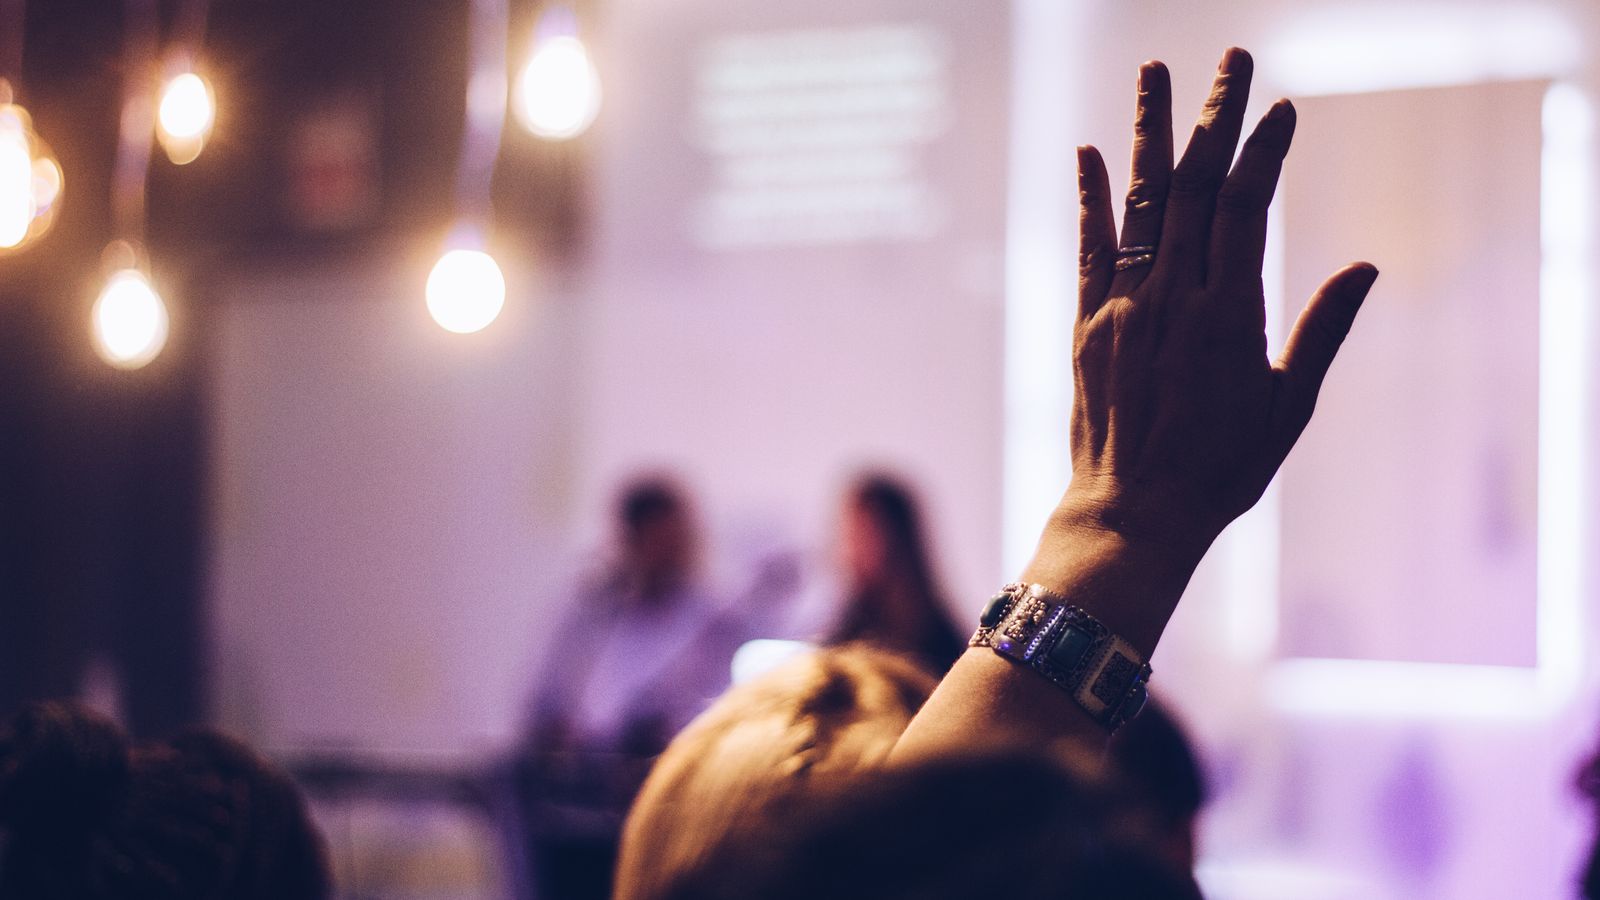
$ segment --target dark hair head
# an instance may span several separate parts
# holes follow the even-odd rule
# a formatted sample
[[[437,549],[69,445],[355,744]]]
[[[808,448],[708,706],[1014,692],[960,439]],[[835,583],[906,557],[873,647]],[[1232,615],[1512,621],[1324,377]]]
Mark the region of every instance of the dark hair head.
[[[913,491],[907,484],[893,476],[879,472],[865,475],[858,479],[850,493],[851,501],[876,524],[883,538],[889,565],[899,573],[914,579],[924,593],[932,594],[933,579],[926,546],[921,514]]]
[[[913,655],[933,673],[944,673],[965,648],[965,641],[950,623],[932,565],[921,514],[913,492],[904,482],[885,473],[870,473],[857,480],[847,496],[848,508],[863,518],[873,534],[867,541],[867,569],[852,572],[853,579],[840,616],[826,640],[831,644],[865,642]]]
[[[195,732],[168,742],[132,748],[116,725],[85,709],[54,703],[29,706],[0,729],[0,835],[0,896],[45,900],[181,900],[224,897],[248,900],[328,897],[329,881],[324,849],[298,792],[287,776],[239,742],[215,733]]]
[[[124,791],[128,777],[129,749],[120,730],[109,721],[56,704],[39,704],[25,709],[0,730],[0,829],[60,836],[90,828],[102,820],[117,797]]]
[[[1596,804],[1597,811],[1600,811],[1600,750],[1584,762],[1577,773],[1576,784],[1578,791],[1587,799]]]
[[[1171,865],[1191,870],[1195,864],[1197,819],[1206,799],[1206,784],[1199,759],[1177,720],[1164,705],[1152,700],[1141,714],[1121,727],[1109,742],[1108,755],[1127,803],[1144,811],[1148,819],[1149,842],[1159,848]]]
[[[1175,718],[1162,703],[1151,701],[1139,715],[1122,726],[1109,741],[1109,755],[1132,791],[1138,792],[1145,803],[1169,822],[1186,822],[1198,815],[1206,800],[1206,784],[1199,762],[1189,741]]]
[[[626,486],[621,493],[618,505],[619,520],[626,534],[635,535],[655,522],[682,511],[685,505],[681,490],[674,482],[665,476],[653,475],[639,478]]]
[[[1600,900],[1600,750],[1584,762],[1577,773],[1576,785],[1580,793],[1595,806],[1595,833],[1589,856],[1579,877],[1581,896],[1589,900]]]

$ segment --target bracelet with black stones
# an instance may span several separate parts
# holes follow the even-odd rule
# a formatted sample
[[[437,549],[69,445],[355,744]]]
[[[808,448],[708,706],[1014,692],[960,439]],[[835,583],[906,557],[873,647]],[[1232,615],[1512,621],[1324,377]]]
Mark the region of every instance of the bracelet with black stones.
[[[1009,583],[984,606],[969,646],[990,648],[1000,655],[1030,668],[1065,690],[1084,711],[1110,731],[1140,713],[1148,698],[1148,684],[1152,671],[1146,659],[1128,643],[1083,609],[1049,593],[1043,586],[1036,584]]]

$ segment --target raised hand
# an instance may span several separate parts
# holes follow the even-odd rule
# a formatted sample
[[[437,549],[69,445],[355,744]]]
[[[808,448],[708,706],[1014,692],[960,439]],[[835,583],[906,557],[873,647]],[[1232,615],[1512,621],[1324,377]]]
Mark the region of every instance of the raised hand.
[[[1106,168],[1094,147],[1080,148],[1080,298],[1074,334],[1075,401],[1072,419],[1072,483],[1059,513],[1066,521],[1183,546],[1208,545],[1225,525],[1257,501],[1311,417],[1320,384],[1378,271],[1364,262],[1348,266],[1327,279],[1303,310],[1282,354],[1275,362],[1267,359],[1262,274],[1268,210],[1297,121],[1292,104],[1281,99],[1267,111],[1234,163],[1253,67],[1246,51],[1228,50],[1187,148],[1174,169],[1169,75],[1159,61],[1141,66],[1130,185],[1120,242],[1116,230]]]
[[[1234,163],[1253,65],[1248,53],[1228,50],[1189,144],[1174,168],[1168,71],[1158,62],[1141,67],[1131,179],[1120,241],[1104,162],[1093,148],[1080,149],[1081,242],[1079,310],[1074,329],[1075,399],[1071,425],[1072,481],[1045,528],[1037,552],[1019,580],[1038,584],[1090,614],[1149,658],[1197,565],[1222,528],[1257,501],[1310,419],[1321,383],[1378,272],[1366,263],[1351,264],[1328,279],[1305,306],[1279,359],[1267,359],[1262,274],[1268,209],[1294,129],[1295,109],[1285,100],[1272,105]],[[981,646],[963,655],[907,729],[893,753],[899,759],[962,750],[989,740],[1032,743],[1059,737],[1102,745],[1106,732],[1057,685]]]

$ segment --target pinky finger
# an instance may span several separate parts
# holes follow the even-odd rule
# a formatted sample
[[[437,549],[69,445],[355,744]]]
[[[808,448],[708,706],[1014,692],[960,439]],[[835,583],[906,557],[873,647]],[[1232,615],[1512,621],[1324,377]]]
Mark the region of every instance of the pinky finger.
[[[1108,175],[1101,154],[1093,146],[1081,146],[1077,151],[1080,213],[1079,275],[1079,320],[1089,319],[1105,301],[1112,281],[1117,243],[1115,223]]]

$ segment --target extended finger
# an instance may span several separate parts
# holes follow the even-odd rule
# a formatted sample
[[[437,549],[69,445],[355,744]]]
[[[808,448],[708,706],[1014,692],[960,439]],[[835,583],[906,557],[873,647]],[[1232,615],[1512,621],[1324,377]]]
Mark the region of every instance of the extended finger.
[[[1093,146],[1080,146],[1077,151],[1080,212],[1079,283],[1079,320],[1087,320],[1104,303],[1111,285],[1116,249],[1115,224],[1108,177],[1101,154]]]
[[[1242,49],[1230,48],[1224,56],[1211,91],[1185,151],[1172,174],[1162,230],[1162,243],[1155,270],[1162,275],[1199,283],[1204,279],[1208,240],[1217,193],[1225,179],[1237,147],[1253,69],[1251,57]]]
[[[1159,245],[1172,170],[1173,153],[1170,76],[1165,65],[1157,60],[1140,66],[1129,189],[1126,198],[1120,245],[1122,252]],[[1147,266],[1137,265],[1117,274],[1113,283],[1113,291],[1120,295],[1129,292],[1141,282],[1149,270]]]
[[[1288,100],[1279,100],[1271,108],[1245,143],[1237,161],[1218,194],[1208,257],[1207,285],[1228,288],[1217,295],[1249,304],[1250,308],[1239,312],[1254,327],[1261,326],[1263,314],[1259,289],[1267,236],[1268,212],[1292,138],[1296,121],[1294,108]]]
[[[1287,441],[1292,444],[1309,420],[1324,378],[1378,274],[1378,270],[1369,263],[1361,262],[1346,266],[1323,283],[1299,315],[1277,363],[1274,367],[1283,383],[1283,398]]]

